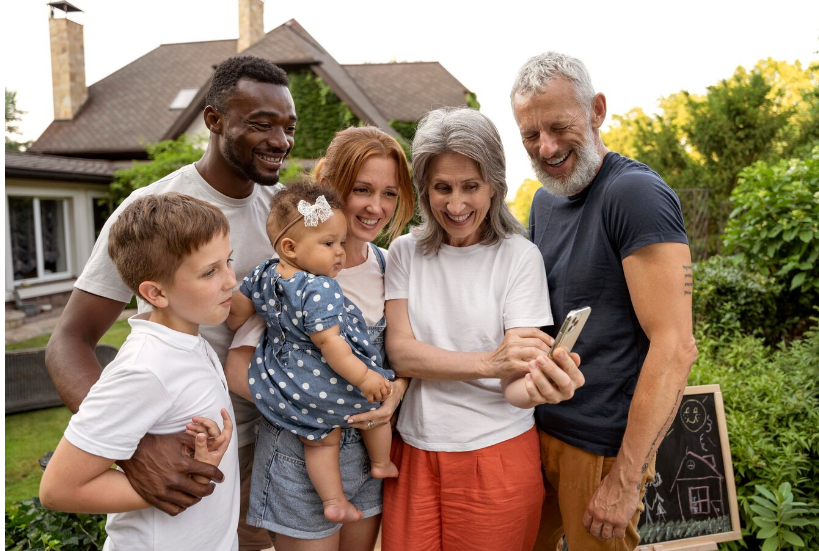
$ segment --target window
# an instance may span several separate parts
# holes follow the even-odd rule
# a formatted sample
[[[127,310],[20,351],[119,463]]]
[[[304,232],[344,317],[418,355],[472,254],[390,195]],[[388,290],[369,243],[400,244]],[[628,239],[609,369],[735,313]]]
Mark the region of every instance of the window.
[[[706,515],[710,514],[710,508],[709,487],[705,486],[693,487],[689,488],[690,513],[694,515]]]
[[[8,196],[12,264],[14,281],[37,280],[46,280],[58,275],[67,275],[69,268],[67,199],[12,196]]]
[[[199,89],[197,88],[182,88],[177,94],[168,108],[174,110],[187,108],[196,95]]]

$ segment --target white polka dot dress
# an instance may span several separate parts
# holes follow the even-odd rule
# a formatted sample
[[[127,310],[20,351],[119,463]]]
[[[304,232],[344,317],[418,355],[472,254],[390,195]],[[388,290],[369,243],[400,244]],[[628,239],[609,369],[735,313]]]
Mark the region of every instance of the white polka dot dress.
[[[241,284],[241,292],[253,301],[256,310],[266,322],[266,331],[249,367],[250,390],[258,408],[268,421],[308,439],[321,439],[331,432],[334,426],[347,427],[346,417],[377,408],[381,403],[369,404],[358,389],[332,370],[308,335],[339,325],[341,334],[358,358],[370,369],[391,380],[395,378],[394,371],[383,368],[381,353],[371,344],[362,312],[343,295],[341,288],[334,279],[299,271],[290,279],[282,279],[277,270],[278,259],[270,259],[258,266]]]

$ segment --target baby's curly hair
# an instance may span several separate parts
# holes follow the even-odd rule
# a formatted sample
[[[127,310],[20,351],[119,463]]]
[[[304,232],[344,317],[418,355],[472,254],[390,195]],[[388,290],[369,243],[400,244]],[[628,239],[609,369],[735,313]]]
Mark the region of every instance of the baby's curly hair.
[[[283,190],[274,195],[270,204],[270,211],[266,224],[266,231],[272,246],[276,246],[275,240],[282,230],[296,218],[301,216],[297,209],[299,201],[303,200],[313,205],[322,194],[332,209],[344,209],[344,203],[339,194],[333,187],[307,180],[290,184]]]

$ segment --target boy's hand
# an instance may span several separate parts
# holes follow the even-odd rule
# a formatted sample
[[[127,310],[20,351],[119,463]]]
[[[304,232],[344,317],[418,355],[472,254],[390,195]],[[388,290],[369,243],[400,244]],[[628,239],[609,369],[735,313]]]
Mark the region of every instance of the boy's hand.
[[[193,417],[191,423],[186,424],[186,433],[196,438],[198,434],[205,434],[207,442],[207,450],[210,452],[217,450],[225,440],[226,436],[219,427],[213,420],[203,417]],[[195,457],[201,461],[203,460],[199,457]],[[224,412],[223,417],[224,420]]]
[[[368,369],[364,379],[359,386],[362,393],[369,403],[384,400],[391,392],[391,386],[389,381],[379,374]]]
[[[193,423],[187,425],[187,432],[195,434],[195,441],[194,458],[199,461],[213,465],[218,466],[227,450],[232,436],[233,428],[232,422],[227,411],[223,407],[221,414],[223,421],[223,428],[220,432],[217,424],[212,420],[201,417],[193,417]]]

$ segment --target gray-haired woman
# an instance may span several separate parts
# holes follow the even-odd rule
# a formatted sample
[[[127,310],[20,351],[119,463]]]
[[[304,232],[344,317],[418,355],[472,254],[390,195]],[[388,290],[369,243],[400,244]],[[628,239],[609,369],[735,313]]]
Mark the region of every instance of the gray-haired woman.
[[[385,483],[382,549],[531,549],[538,530],[543,494],[540,471],[539,446],[531,408],[538,403],[555,403],[572,396],[575,389],[583,384],[578,357],[560,350],[553,361],[545,357],[552,339],[536,328],[553,323],[543,262],[538,249],[521,235],[524,231],[506,207],[505,159],[498,131],[489,119],[475,110],[462,108],[433,110],[419,123],[412,149],[414,179],[423,220],[422,226],[392,243],[386,276],[387,349],[395,372],[413,378],[404,399],[397,426],[400,437],[394,441],[393,460],[399,467],[400,477]]]

